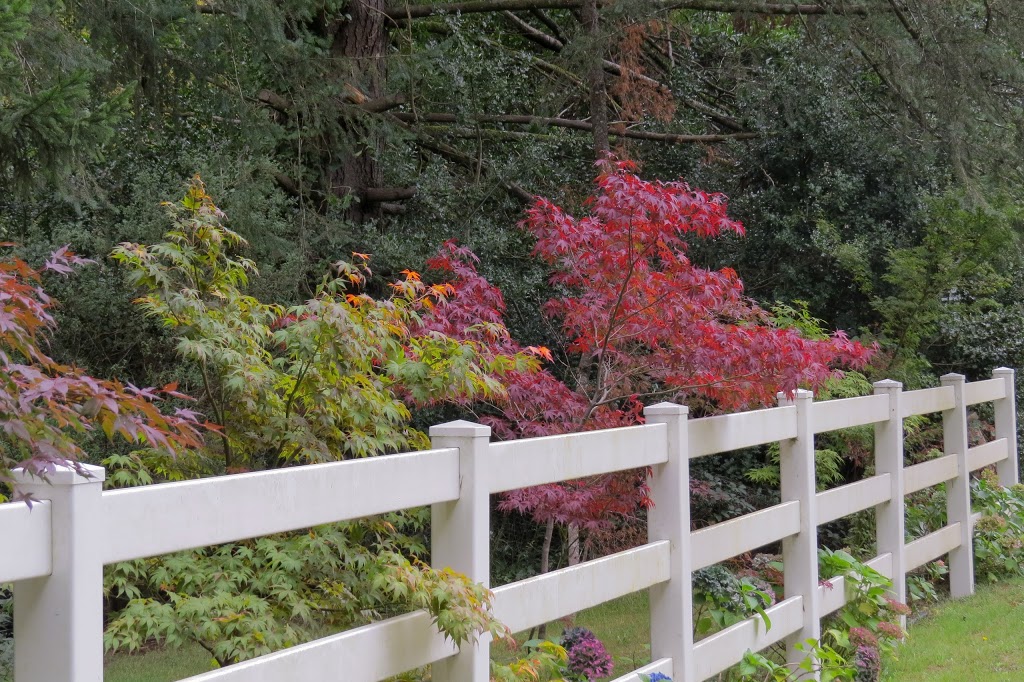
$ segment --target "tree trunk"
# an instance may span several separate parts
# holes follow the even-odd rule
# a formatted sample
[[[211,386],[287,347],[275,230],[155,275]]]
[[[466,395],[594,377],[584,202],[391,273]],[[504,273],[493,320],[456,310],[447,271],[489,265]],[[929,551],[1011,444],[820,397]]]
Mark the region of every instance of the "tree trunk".
[[[603,58],[603,47],[600,35],[600,23],[598,7],[598,0],[585,0],[582,7],[582,19],[588,42],[588,59],[587,82],[589,93],[591,123],[593,127],[593,147],[595,159],[601,159],[608,155],[610,151],[608,125],[608,109]]]
[[[348,6],[349,19],[340,25],[331,50],[339,65],[338,76],[346,91],[346,97],[359,104],[382,97],[386,73],[385,57],[388,44],[386,6],[384,0],[353,0]],[[362,199],[373,195],[373,190],[383,187],[383,170],[378,160],[383,150],[383,134],[356,116],[345,119],[344,130],[348,139],[340,142],[345,147],[337,150],[340,161],[329,173],[331,195],[341,198],[349,197],[351,202],[346,216],[357,223],[380,217],[381,211],[379,202]]]
[[[542,546],[540,573],[544,574],[549,571],[550,563],[550,553],[553,536],[554,527],[554,523],[553,519],[549,519],[546,524],[544,540]],[[546,623],[540,625],[538,629],[538,637],[542,639],[546,637]]]
[[[540,573],[543,574],[549,571],[550,561],[550,551],[553,537],[554,523],[553,519],[549,519],[546,524],[544,540],[542,546]]]
[[[579,528],[576,524],[568,524],[568,566],[578,565],[582,560],[582,555],[581,534]]]

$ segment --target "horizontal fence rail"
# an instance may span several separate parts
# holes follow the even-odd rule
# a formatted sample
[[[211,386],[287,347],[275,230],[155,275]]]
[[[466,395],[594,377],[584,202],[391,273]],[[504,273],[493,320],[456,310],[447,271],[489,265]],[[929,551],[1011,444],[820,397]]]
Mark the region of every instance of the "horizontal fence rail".
[[[3,548],[0,558],[0,582],[13,582],[21,580],[48,576],[52,571],[51,552],[52,552],[50,503],[44,501],[29,505],[23,502],[0,505],[0,529],[3,529],[1,544]]]
[[[690,539],[694,570],[706,567],[755,549],[772,544],[797,533],[800,529],[799,502],[792,501],[752,513],[693,532]]]
[[[514,632],[522,631],[669,580],[669,542],[661,541],[551,572],[494,589],[494,609],[496,617]],[[610,574],[618,577],[615,582],[604,579]]]
[[[818,525],[830,522],[861,511],[867,510],[890,500],[891,492],[891,474],[885,473],[822,492],[817,493]]]
[[[814,403],[813,408],[812,420],[814,433],[822,433],[885,421],[889,420],[889,401],[886,395],[871,395],[867,396],[843,399]]]
[[[107,534],[103,563],[111,563],[298,529],[457,499],[459,495],[458,450],[445,449],[197,480],[105,492],[103,526]],[[274,500],[274,514],[266,514],[268,500]],[[381,494],[381,484],[387,482],[388,494]]]
[[[617,678],[616,682],[640,682],[640,674],[664,673],[678,682],[698,682],[715,676],[739,662],[745,653],[785,641],[791,663],[796,642],[820,633],[820,619],[846,605],[847,587],[844,577],[817,580],[817,526],[868,510],[876,513],[878,556],[866,563],[894,581],[893,594],[902,599],[905,573],[949,553],[954,597],[973,591],[973,568],[964,558],[978,514],[970,513],[968,482],[971,472],[994,465],[1004,486],[1018,481],[1016,413],[1013,370],[1000,368],[990,380],[967,383],[960,375],[946,375],[941,387],[904,392],[898,382],[878,382],[871,396],[815,402],[807,391],[780,397],[779,407],[690,420],[683,406],[663,404],[646,408],[647,425],[490,444],[488,427],[459,421],[430,429],[435,449],[421,452],[103,492],[103,469],[87,466],[91,479],[61,469],[48,483],[23,478],[23,488],[38,502],[0,504],[0,583],[14,582],[16,682],[97,682],[102,679],[102,565],[279,533],[431,504],[432,553],[435,566],[449,566],[489,586],[489,496],[495,493],[621,471],[651,468],[651,508],[648,544],[494,588],[494,615],[514,631],[523,631],[640,590],[651,590],[652,662]],[[191,682],[267,682],[292,679],[374,682],[432,664],[434,682],[486,682],[490,646],[486,638],[459,648],[439,633],[426,612],[414,612],[360,627],[187,679]],[[693,642],[691,572],[779,542],[784,550],[785,595],[766,611],[772,627],[756,616]],[[689,461],[770,443],[780,443],[782,503],[697,530],[690,529]],[[814,490],[814,435],[864,425],[875,428],[876,476],[824,491]],[[906,544],[903,530],[904,496],[944,483],[949,487],[948,526]],[[906,467],[903,460],[903,419],[932,412],[942,416],[946,452],[932,460]],[[995,408],[995,439],[971,448],[966,443],[968,407],[991,402]]]
[[[768,409],[696,419],[689,423],[690,445],[690,458],[714,454],[790,439],[796,437],[796,412],[794,407],[779,407]]]
[[[640,426],[502,442],[491,445],[489,449],[489,489],[492,494],[549,483],[570,480],[662,463],[667,460],[666,431],[662,425]],[[553,452],[560,453],[556,458],[551,456]]]
[[[903,418],[925,414],[945,411],[956,408],[953,388],[943,386],[937,388],[916,390],[902,393],[901,398],[902,409],[901,413]]]

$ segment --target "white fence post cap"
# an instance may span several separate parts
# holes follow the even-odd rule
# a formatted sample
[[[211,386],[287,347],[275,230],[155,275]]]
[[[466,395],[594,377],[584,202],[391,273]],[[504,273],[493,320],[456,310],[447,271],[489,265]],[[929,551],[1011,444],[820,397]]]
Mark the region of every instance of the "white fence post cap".
[[[813,398],[813,391],[805,389],[796,389],[791,394],[785,391],[779,391],[777,394],[777,398],[780,402],[785,401],[809,400]]]
[[[678,404],[669,402],[662,402],[649,406],[645,406],[643,411],[645,416],[666,415],[679,415],[688,414],[689,409],[688,406]]]
[[[492,429],[488,426],[464,420],[457,420],[429,427],[429,435],[431,438],[440,437],[490,437]]]

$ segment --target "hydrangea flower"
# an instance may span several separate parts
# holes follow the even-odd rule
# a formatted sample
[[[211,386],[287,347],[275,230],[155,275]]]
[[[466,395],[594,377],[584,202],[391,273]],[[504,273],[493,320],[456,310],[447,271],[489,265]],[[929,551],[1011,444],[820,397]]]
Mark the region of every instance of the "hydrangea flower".
[[[902,640],[905,634],[902,628],[893,623],[883,622],[878,625],[879,633],[896,640]]]
[[[603,645],[592,632],[584,628],[573,628],[563,633],[562,640],[562,645],[568,653],[568,670],[575,675],[581,676],[588,681],[597,678],[610,676],[613,670],[613,664],[612,659]]]
[[[860,627],[852,627],[849,632],[849,639],[850,643],[858,648],[864,646],[871,648],[878,648],[878,642],[877,638],[871,631],[866,628]]]
[[[889,597],[885,598],[890,611],[898,615],[909,615],[911,611],[910,607],[903,603]]]
[[[879,653],[876,649],[866,645],[862,645],[857,648],[853,662],[856,672],[854,678],[855,682],[876,682],[880,679],[881,665],[881,661]]]

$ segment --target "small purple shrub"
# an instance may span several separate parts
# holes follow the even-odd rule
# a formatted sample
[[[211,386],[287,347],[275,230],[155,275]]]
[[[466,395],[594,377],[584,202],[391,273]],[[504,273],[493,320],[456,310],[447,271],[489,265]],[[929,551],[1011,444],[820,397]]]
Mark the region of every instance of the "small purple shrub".
[[[854,678],[854,682],[876,682],[880,679],[881,663],[880,656],[877,649],[866,645],[860,645],[857,649],[853,662],[856,672]]]
[[[592,632],[584,628],[573,628],[563,633],[562,644],[568,654],[568,671],[588,681],[597,678],[609,676],[613,670],[613,664],[612,659],[603,645]]]

